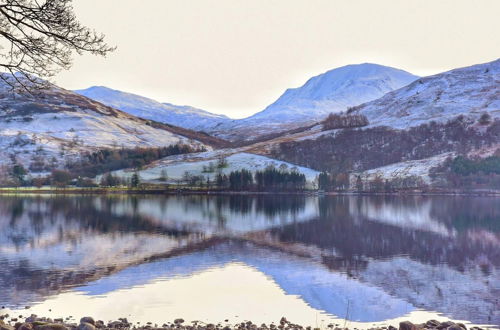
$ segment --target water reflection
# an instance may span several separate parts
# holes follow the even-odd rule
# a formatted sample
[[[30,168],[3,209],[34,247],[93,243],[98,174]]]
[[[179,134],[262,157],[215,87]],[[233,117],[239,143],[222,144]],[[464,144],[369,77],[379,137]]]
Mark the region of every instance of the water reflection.
[[[317,216],[318,212],[317,202],[313,199],[307,199],[302,196],[248,196],[244,195],[228,196],[215,196],[211,197],[196,195],[188,196],[174,196],[167,198],[160,198],[156,196],[136,197],[128,198],[124,201],[113,200],[113,210],[116,214],[127,215],[132,214],[147,218],[158,226],[165,228],[187,228],[191,231],[199,231],[208,234],[219,234],[240,233],[265,229],[277,226],[300,221],[307,221]],[[96,209],[109,208],[110,200],[106,198],[104,207],[101,200],[96,200]]]
[[[106,295],[118,289],[127,289],[137,286],[143,286],[155,279],[164,281],[175,278],[188,276],[208,270],[220,268],[235,263],[252,268],[266,275],[289,295],[299,296],[315,309],[324,311],[331,315],[345,315],[347,303],[350,307],[348,312],[350,319],[363,322],[383,321],[407,314],[415,309],[412,305],[402,300],[389,295],[379,288],[352,279],[342,274],[330,272],[327,268],[320,264],[306,259],[288,255],[281,252],[258,248],[252,245],[239,242],[227,242],[201,251],[137,266],[126,269],[113,275],[90,283],[76,289],[91,295]],[[224,283],[219,283],[219,290],[226,290]],[[194,296],[195,292],[185,291]]]
[[[477,323],[500,324],[500,204],[495,198],[445,197],[364,197],[246,196],[192,196],[46,196],[0,197],[0,291],[7,293],[0,297],[1,305],[22,306],[53,297],[64,297],[63,291],[69,290],[88,296],[112,296],[114,292],[129,290],[180,277],[190,278],[199,273],[219,270],[235,263],[262,273],[286,294],[297,297],[320,313],[344,318],[348,309],[348,319],[366,322],[374,322],[397,318],[422,308],[443,313],[454,319],[468,320]]]

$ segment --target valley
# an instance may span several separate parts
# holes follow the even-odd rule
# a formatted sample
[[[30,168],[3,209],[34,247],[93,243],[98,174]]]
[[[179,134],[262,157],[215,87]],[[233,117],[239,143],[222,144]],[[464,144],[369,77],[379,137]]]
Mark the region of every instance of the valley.
[[[0,0],[0,330],[500,330],[500,19],[500,1],[296,0],[250,1],[208,0]]]
[[[352,65],[332,70],[312,78],[301,87],[287,90],[277,101],[262,111],[248,118],[235,120],[187,106],[176,106],[104,87],[94,87],[73,92],[54,86],[36,95],[13,93],[5,86],[0,99],[1,175],[5,184],[25,185],[37,178],[37,185],[53,185],[53,170],[67,171],[65,186],[78,175],[88,176],[87,183],[121,185],[139,185],[196,186],[219,190],[234,190],[229,178],[249,172],[252,177],[244,186],[252,190],[258,173],[275,169],[284,173],[300,173],[306,179],[302,189],[334,191],[385,191],[438,188],[487,188],[498,189],[500,132],[500,60],[420,78],[403,71],[373,64]],[[462,177],[446,166],[457,156],[487,158],[496,165],[472,177]],[[176,151],[166,153],[159,151],[174,146]],[[490,185],[481,183],[490,175]]]

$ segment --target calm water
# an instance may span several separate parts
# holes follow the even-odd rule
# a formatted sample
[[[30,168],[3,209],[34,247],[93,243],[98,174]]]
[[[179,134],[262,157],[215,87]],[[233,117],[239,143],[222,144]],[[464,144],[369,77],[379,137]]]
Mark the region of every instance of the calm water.
[[[105,320],[127,317],[138,322],[165,322],[179,317],[210,322],[251,320],[258,323],[276,321],[283,315],[295,322],[323,327],[330,323],[367,328],[375,324],[395,324],[401,319],[418,321],[446,318],[496,326],[500,325],[500,199],[480,197],[332,197],[274,196],[76,196],[2,196],[0,200],[0,304],[15,313],[31,305],[31,312],[55,317],[93,315]]]

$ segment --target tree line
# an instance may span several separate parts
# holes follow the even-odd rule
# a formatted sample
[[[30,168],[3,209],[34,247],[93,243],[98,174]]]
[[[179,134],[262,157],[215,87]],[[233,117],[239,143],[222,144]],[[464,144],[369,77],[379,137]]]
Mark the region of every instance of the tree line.
[[[254,176],[249,170],[244,169],[230,172],[229,175],[217,174],[216,181],[218,188],[225,188],[237,191],[249,191],[253,190],[260,191],[300,191],[306,189],[306,178],[304,174],[294,170],[280,169],[273,167],[269,167],[260,171],[256,171]]]
[[[443,164],[432,169],[431,175],[434,177],[444,178],[444,184],[451,188],[483,189],[487,189],[491,188],[496,189],[500,189],[500,148],[493,155],[483,158],[475,158],[462,155],[452,158],[448,158]]]
[[[370,123],[369,122],[366,116],[361,114],[348,114],[340,113],[336,114],[331,112],[321,123],[323,127],[323,131],[327,130],[347,128],[361,127],[366,126]]]
[[[246,169],[236,170],[225,174],[219,170],[211,180],[210,176],[198,175],[193,175],[186,171],[181,180],[178,180],[177,184],[182,184],[193,187],[222,190],[241,191],[300,191],[306,188],[306,176],[294,169],[289,170],[284,167],[277,168],[270,166],[263,170],[253,173]]]

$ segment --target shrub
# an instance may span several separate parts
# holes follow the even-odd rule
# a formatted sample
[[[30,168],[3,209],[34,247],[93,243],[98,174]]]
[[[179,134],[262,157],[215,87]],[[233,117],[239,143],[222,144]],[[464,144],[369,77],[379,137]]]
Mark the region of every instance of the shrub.
[[[56,186],[57,187],[65,187],[71,182],[72,178],[72,176],[70,172],[64,170],[60,170],[56,169],[52,171],[51,175],[51,179],[52,185]]]
[[[351,128],[367,126],[369,123],[367,117],[361,114],[357,114],[353,115],[349,114],[336,114],[332,113],[322,122],[323,130],[328,130],[346,128]]]

